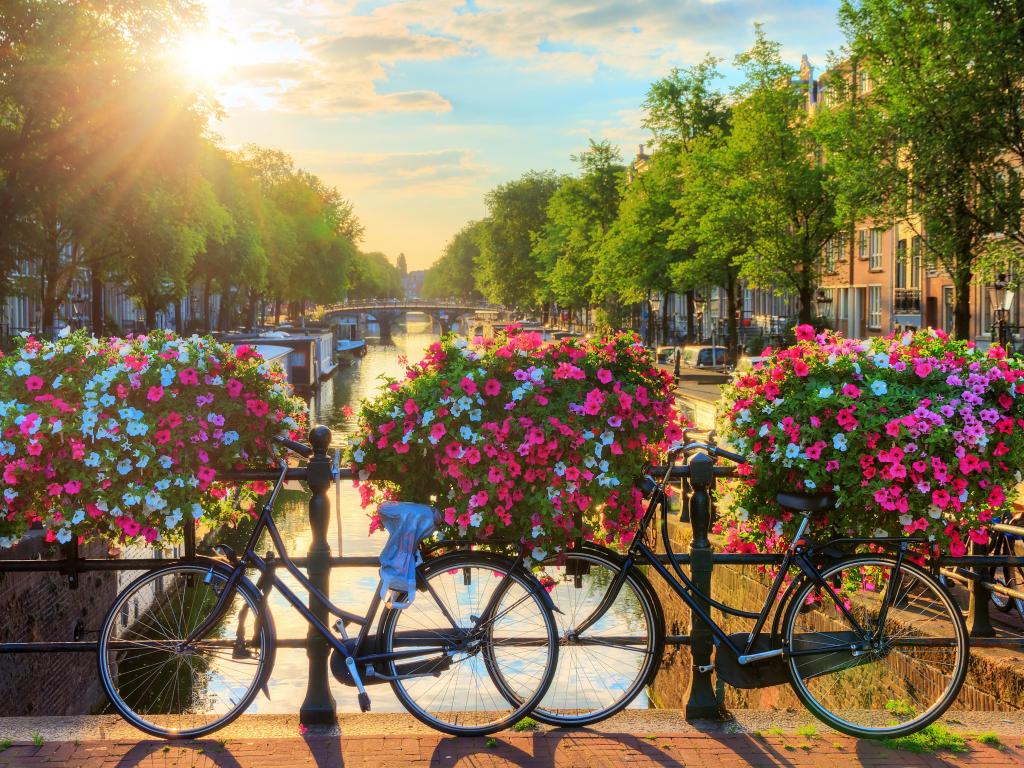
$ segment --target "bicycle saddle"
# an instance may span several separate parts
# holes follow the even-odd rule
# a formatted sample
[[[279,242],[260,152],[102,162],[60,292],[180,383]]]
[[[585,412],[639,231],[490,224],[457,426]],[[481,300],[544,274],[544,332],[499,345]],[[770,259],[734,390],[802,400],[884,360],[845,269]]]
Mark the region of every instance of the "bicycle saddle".
[[[819,512],[835,508],[836,500],[834,494],[824,493],[815,494],[799,493],[781,493],[776,496],[776,501],[785,509],[798,512]]]

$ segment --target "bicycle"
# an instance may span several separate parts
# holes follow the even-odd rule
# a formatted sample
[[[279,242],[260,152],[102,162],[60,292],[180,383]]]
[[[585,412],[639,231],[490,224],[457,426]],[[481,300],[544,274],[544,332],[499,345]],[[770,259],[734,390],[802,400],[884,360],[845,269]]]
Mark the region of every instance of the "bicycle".
[[[825,494],[780,494],[779,504],[802,518],[759,612],[741,611],[702,593],[676,562],[668,533],[667,514],[662,514],[661,535],[670,565],[666,567],[644,539],[657,510],[666,506],[666,489],[677,457],[696,451],[742,464],[745,458],[713,445],[694,443],[672,447],[664,478],[645,477],[642,487],[650,502],[624,555],[589,543],[545,565],[555,584],[551,595],[563,612],[557,617],[562,644],[555,680],[531,716],[556,727],[594,724],[626,708],[655,676],[665,643],[665,620],[651,584],[638,565],[648,565],[710,630],[717,648],[714,664],[698,671],[716,670],[723,680],[747,688],[788,682],[804,705],[829,726],[853,736],[878,738],[906,735],[930,724],[953,703],[963,683],[968,663],[968,636],[961,612],[946,589],[928,571],[909,561],[912,546],[927,546],[924,539],[837,539],[817,546],[805,540],[812,514],[832,508],[835,499]],[[701,604],[754,622],[751,632],[729,635]],[[850,554],[843,551],[862,544],[896,553]],[[919,685],[911,679],[911,668],[929,676],[928,685]],[[713,466],[713,477],[730,475],[731,467]],[[843,587],[864,583],[860,590],[848,597]],[[690,465],[675,469],[680,476],[688,476]]]
[[[402,593],[383,605],[379,585],[364,616],[340,609],[318,590],[289,558],[271,512],[288,470],[287,461],[281,461],[280,473],[260,512],[241,556],[222,543],[213,547],[218,556],[181,562],[143,574],[118,595],[106,616],[99,637],[99,674],[104,687],[118,713],[142,731],[163,738],[198,738],[227,725],[246,710],[261,690],[269,697],[268,682],[275,658],[276,634],[267,598],[275,587],[332,649],[331,672],[342,682],[357,689],[361,711],[371,708],[365,685],[389,682],[402,705],[423,723],[452,735],[484,735],[512,725],[536,705],[547,690],[556,669],[558,642],[552,599],[520,559],[462,550],[430,557],[417,566],[417,599],[402,609],[409,595]],[[281,565],[337,620],[334,634],[276,574]],[[254,551],[264,530],[269,532],[275,551],[262,558]],[[284,447],[308,458],[311,447],[278,437]],[[260,572],[257,585],[245,575],[248,568]],[[370,627],[380,611],[376,635],[370,638]],[[348,637],[347,625],[359,627],[357,637]]]
[[[992,535],[992,542],[988,554],[994,556],[1015,556],[1022,540],[1022,537],[1001,531],[994,531]],[[992,570],[992,579],[996,583],[1017,591],[1024,591],[1024,569],[1017,566],[1001,566]],[[1014,609],[1024,619],[1024,599],[1006,595],[993,591],[991,595],[991,601],[1000,611],[1007,613]],[[1014,525],[1019,525],[1021,521],[1017,517],[1005,522]],[[997,523],[1003,521],[996,519]]]

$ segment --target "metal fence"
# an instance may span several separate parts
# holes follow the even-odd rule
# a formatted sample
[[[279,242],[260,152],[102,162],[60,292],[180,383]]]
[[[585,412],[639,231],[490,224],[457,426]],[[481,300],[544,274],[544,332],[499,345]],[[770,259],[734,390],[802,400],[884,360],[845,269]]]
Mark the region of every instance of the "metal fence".
[[[354,477],[351,469],[338,467],[336,472],[329,453],[331,432],[320,426],[310,434],[314,453],[307,466],[289,469],[285,479],[304,482],[310,491],[309,516],[312,538],[306,557],[292,558],[295,564],[306,569],[312,584],[327,595],[330,570],[336,568],[378,566],[377,556],[333,556],[327,536],[330,507],[328,492],[333,482]],[[710,594],[714,565],[769,565],[781,563],[781,555],[714,553],[708,534],[713,515],[713,477],[698,472],[684,480],[682,468],[676,476],[682,483],[683,512],[692,526],[692,538],[688,553],[674,555],[675,562],[690,566],[693,583],[706,594]],[[993,591],[1024,599],[1024,594],[993,582],[986,572],[996,567],[1011,566],[1024,567],[1024,557],[987,555],[980,549],[965,557],[941,556],[937,561],[947,576],[966,584],[970,588],[969,623],[972,647],[993,647],[1024,648],[1024,638],[996,637],[988,615],[989,594]],[[53,560],[0,560],[0,573],[58,573],[67,578],[68,588],[77,589],[81,573],[101,571],[141,571],[197,559],[195,522],[190,519],[185,523],[184,554],[178,561],[162,558],[101,559],[80,557],[76,541],[61,547],[63,557]],[[329,683],[328,662],[330,647],[311,627],[306,638],[278,638],[279,647],[306,648],[309,661],[307,691],[299,713],[302,722],[308,724],[334,723],[337,711]],[[712,636],[707,627],[691,618],[689,634],[667,636],[666,644],[691,646],[694,667],[687,696],[686,717],[706,717],[721,714],[709,671],[701,672],[697,667],[710,667],[713,648]],[[0,643],[0,653],[38,653],[97,652],[97,642],[74,640],[65,641]],[[270,471],[224,473],[224,480],[277,480],[278,473]],[[327,608],[315,600],[310,609],[325,625],[328,621]],[[994,525],[995,530],[1024,537],[1024,528],[1006,525]],[[692,459],[690,464],[712,461],[700,454]],[[654,476],[666,469],[651,468]],[[661,555],[662,562],[668,563],[668,555]]]

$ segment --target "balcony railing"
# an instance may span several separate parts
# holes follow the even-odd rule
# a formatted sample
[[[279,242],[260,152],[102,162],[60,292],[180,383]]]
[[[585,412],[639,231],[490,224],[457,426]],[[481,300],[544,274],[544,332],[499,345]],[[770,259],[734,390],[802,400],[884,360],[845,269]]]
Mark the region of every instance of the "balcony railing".
[[[894,291],[893,314],[920,314],[921,310],[921,290],[916,288],[912,289],[898,288]]]

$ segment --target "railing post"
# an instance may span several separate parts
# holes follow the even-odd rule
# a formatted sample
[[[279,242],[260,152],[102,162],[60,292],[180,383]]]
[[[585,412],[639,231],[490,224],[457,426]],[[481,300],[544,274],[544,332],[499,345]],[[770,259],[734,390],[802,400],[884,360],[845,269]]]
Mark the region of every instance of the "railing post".
[[[975,637],[991,637],[995,635],[995,631],[991,623],[989,613],[990,592],[985,586],[985,582],[991,580],[993,570],[976,566],[974,570],[976,578],[972,579],[970,585],[968,620],[968,625],[970,636]],[[988,553],[989,546],[972,542],[971,549],[971,555],[984,555]]]
[[[689,500],[689,508],[692,536],[690,547],[691,565],[691,577],[696,587],[705,594],[711,595],[712,549],[708,536],[711,515],[710,488],[714,480],[712,459],[700,452],[689,461],[690,482],[693,492]],[[691,612],[690,627],[692,668],[685,712],[686,719],[721,718],[722,710],[711,681],[711,670],[713,645],[711,632],[704,622]],[[695,596],[698,603],[705,612],[710,612],[710,607],[706,602]]]
[[[313,428],[309,437],[314,453],[308,464],[308,483],[311,494],[309,505],[309,516],[312,538],[308,554],[307,575],[313,585],[325,595],[329,592],[331,550],[327,537],[330,504],[327,493],[332,481],[331,462],[327,455],[331,440],[331,431],[323,425]],[[300,709],[300,721],[304,724],[329,724],[336,722],[336,704],[329,687],[328,668],[329,647],[311,625],[307,633],[309,670],[306,697]],[[322,623],[328,624],[329,619],[326,607],[310,595],[310,609]]]

